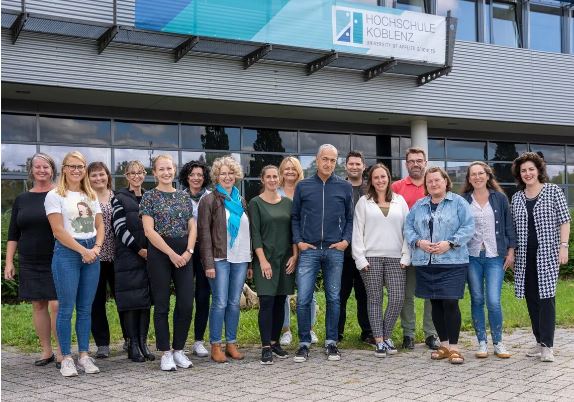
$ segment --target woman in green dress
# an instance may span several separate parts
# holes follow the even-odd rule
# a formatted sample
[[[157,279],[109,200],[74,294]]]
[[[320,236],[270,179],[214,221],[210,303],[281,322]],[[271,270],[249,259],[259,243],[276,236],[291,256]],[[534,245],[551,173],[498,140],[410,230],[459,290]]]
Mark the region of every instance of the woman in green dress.
[[[292,202],[288,197],[283,197],[277,193],[279,181],[279,172],[276,166],[268,165],[262,169],[261,178],[263,186],[263,192],[258,196],[253,198],[248,205],[251,219],[251,231],[253,248],[257,257],[253,263],[253,277],[260,303],[260,307],[258,320],[262,344],[261,364],[273,364],[273,355],[279,358],[284,359],[289,355],[280,347],[279,340],[284,318],[284,305],[286,296],[294,293],[295,277],[295,271],[298,255],[297,246],[292,244],[291,227],[291,212]]]

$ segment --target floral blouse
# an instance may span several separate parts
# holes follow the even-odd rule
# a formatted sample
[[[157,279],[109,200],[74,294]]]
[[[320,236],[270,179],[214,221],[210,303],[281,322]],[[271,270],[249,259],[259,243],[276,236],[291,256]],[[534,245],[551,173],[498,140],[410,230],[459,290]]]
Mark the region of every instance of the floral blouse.
[[[140,205],[140,215],[147,215],[154,219],[154,230],[163,237],[177,237],[179,238],[188,236],[188,222],[193,216],[193,206],[191,196],[186,192],[181,190],[177,190],[173,192],[162,192],[155,188],[144,193]]]
[[[111,200],[113,196],[113,192],[110,191],[110,196],[106,203],[100,203],[104,225],[105,231],[105,235],[103,243],[101,248],[100,259],[102,261],[109,262],[113,261],[114,257],[114,247],[115,247],[113,230],[112,221],[112,207]]]

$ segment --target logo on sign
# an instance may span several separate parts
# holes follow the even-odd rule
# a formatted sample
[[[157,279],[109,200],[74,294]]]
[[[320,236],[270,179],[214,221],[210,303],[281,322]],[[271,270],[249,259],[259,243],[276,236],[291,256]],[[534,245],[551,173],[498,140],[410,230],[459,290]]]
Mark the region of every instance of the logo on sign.
[[[335,7],[333,15],[334,20],[333,25],[335,27],[334,32],[334,41],[336,44],[347,45],[363,45],[363,12],[355,11],[351,9]]]

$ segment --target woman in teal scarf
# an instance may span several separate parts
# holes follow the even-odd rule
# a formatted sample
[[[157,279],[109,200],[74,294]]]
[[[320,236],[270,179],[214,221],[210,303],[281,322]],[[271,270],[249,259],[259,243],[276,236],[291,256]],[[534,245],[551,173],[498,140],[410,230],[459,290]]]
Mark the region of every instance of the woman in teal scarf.
[[[215,191],[205,196],[199,205],[198,218],[198,225],[200,236],[200,251],[202,263],[212,291],[212,300],[209,316],[211,359],[217,362],[227,362],[227,356],[237,360],[243,359],[243,355],[237,350],[236,337],[240,311],[239,306],[242,291],[251,257],[251,244],[246,204],[235,185],[236,181],[243,177],[241,166],[230,155],[214,160],[210,175],[215,186]],[[223,324],[225,322],[225,332],[226,348],[225,355],[221,349]]]

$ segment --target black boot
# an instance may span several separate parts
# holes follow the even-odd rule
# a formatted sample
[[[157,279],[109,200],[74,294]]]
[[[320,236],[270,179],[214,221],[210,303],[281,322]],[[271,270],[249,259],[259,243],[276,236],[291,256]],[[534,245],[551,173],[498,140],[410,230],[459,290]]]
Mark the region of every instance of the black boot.
[[[144,362],[146,361],[145,357],[141,354],[139,343],[137,338],[130,338],[128,342],[129,343],[128,350],[128,358],[129,358],[134,362]]]
[[[150,318],[150,309],[143,309],[139,311],[139,337],[138,335],[139,345],[140,349],[143,355],[147,360],[151,361],[155,360],[155,356],[149,349],[147,345],[147,337],[149,328]]]

